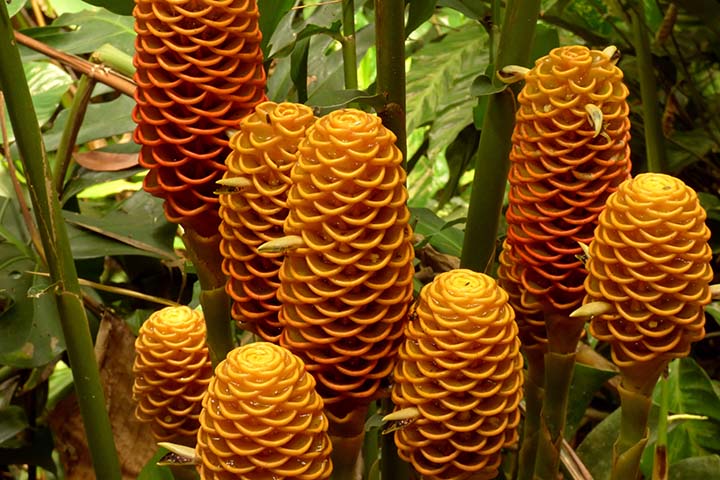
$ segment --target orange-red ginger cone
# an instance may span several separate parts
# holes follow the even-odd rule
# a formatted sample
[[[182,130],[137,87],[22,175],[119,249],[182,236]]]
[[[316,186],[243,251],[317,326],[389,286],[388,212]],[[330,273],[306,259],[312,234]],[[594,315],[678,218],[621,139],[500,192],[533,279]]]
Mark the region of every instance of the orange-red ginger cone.
[[[519,107],[512,139],[509,202],[506,216],[508,225],[499,274],[503,286],[512,292],[513,307],[517,307],[523,345],[529,348],[536,345],[542,349],[547,338],[542,314],[556,314],[555,319],[564,317],[580,305],[584,296],[583,282],[586,274],[581,257],[583,252],[578,242],[589,244],[599,215],[609,194],[630,174],[628,90],[622,81],[623,75],[611,54],[614,49],[603,51],[589,49],[583,46],[568,46],[554,49],[546,56],[539,59],[525,77],[525,84],[518,98]],[[579,336],[582,324],[577,324],[574,329]]]
[[[353,410],[353,403],[367,404],[392,370],[412,295],[413,257],[402,156],[395,144],[395,135],[383,126],[379,117],[354,109],[332,111],[308,129],[306,138],[301,142],[298,162],[292,172],[293,185],[288,196],[289,213],[284,233],[301,237],[305,245],[288,251],[281,268],[279,297],[282,303],[281,316],[284,327],[281,343],[300,355],[318,381],[319,391],[327,404],[336,404],[343,411]]]
[[[520,419],[519,403],[522,397],[523,365],[517,327],[507,293],[489,276],[463,269],[441,273],[421,291],[419,302],[406,329],[406,338],[399,351],[399,360],[394,372],[393,401],[398,409],[413,407],[418,409],[419,415],[416,421],[395,432],[395,441],[400,455],[428,480],[495,479],[501,462],[501,449],[515,444],[518,439],[517,427]]]
[[[226,161],[227,171],[222,178],[226,180],[243,180],[243,185],[231,187],[229,193],[220,194],[221,240],[220,249],[224,259],[221,267],[228,278],[226,289],[233,300],[232,317],[243,327],[251,326],[265,340],[277,343],[282,329],[278,319],[280,305],[276,295],[279,284],[278,272],[282,262],[283,252],[259,251],[258,247],[264,243],[284,236],[283,224],[287,214],[287,194],[291,184],[290,172],[297,159],[298,145],[305,135],[306,130],[315,120],[312,109],[301,104],[264,102],[256,107],[255,112],[242,121],[240,131],[230,139],[231,152]]]
[[[272,479],[316,480],[328,479],[332,471],[330,455],[332,448],[327,432],[328,422],[323,412],[323,401],[315,389],[315,380],[305,369],[301,360],[284,348],[265,342],[259,342],[236,348],[216,367],[213,379],[203,400],[203,409],[200,417],[201,427],[198,432],[196,451],[199,458],[198,470],[202,480],[249,480]]]
[[[150,423],[154,437],[160,441],[172,441],[192,444],[199,425],[198,420],[201,408],[201,401],[212,376],[212,368],[206,341],[205,323],[202,314],[185,306],[167,307],[153,313],[142,325],[135,343],[136,355],[133,367],[134,376],[133,396],[137,403],[135,414],[140,421]]]
[[[709,284],[713,276],[710,264],[712,254],[708,242],[711,233],[705,224],[706,214],[693,190],[677,178],[662,174],[649,173],[640,175],[624,183],[608,200],[607,208],[601,215],[594,239],[590,246],[587,266],[589,273],[585,284],[589,301],[601,301],[611,304],[612,312],[591,317],[591,331],[594,336],[611,344],[613,359],[624,375],[623,384],[628,388],[640,391],[651,391],[661,371],[671,359],[688,355],[691,343],[704,337],[704,306],[710,302]]]
[[[163,199],[167,218],[209,237],[216,232],[219,222],[217,197],[212,193],[225,168],[223,161],[228,156],[227,131],[238,127],[240,120],[265,98],[265,78],[256,0],[136,0],[134,13],[137,36],[134,60],[137,104],[132,116],[137,123],[134,140],[141,145],[140,164],[150,170],[144,182],[144,188],[150,193]]]

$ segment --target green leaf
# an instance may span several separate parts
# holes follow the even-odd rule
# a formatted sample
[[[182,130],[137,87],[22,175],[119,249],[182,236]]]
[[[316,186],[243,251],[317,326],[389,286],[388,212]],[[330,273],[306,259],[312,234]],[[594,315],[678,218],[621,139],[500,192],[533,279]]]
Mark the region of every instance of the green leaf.
[[[476,0],[438,0],[438,6],[445,6],[451,8],[460,12],[466,16],[473,19],[478,20],[482,19],[490,14],[490,9],[487,3],[483,2],[479,2]]]
[[[609,480],[612,466],[612,456],[613,446],[617,438],[619,430],[621,417],[619,407],[595,427],[591,431],[586,437],[577,449],[576,452],[591,474],[594,480]]]
[[[669,480],[678,480],[701,479],[709,480],[716,479],[720,470],[720,455],[708,455],[684,459],[674,463],[670,466],[669,473]]]
[[[534,60],[546,55],[553,49],[560,46],[559,34],[557,29],[540,22],[537,22],[535,29],[535,33],[529,58],[530,60],[528,67],[534,63]]]
[[[9,17],[12,17],[20,11],[24,7],[28,0],[11,0],[6,5],[8,12]]]
[[[472,163],[473,158],[479,142],[480,135],[471,122],[457,136],[447,148],[445,155],[450,173],[450,177],[447,183],[443,189],[438,204],[440,208],[451,199],[450,198],[456,194],[461,176]],[[433,147],[430,146],[429,157],[433,157]],[[431,146],[433,136],[435,129],[430,132],[431,140]]]
[[[708,314],[720,325],[720,302],[711,302],[710,304],[705,307],[705,312]]]
[[[174,477],[170,468],[166,466],[157,466],[156,464],[162,457],[168,453],[168,450],[163,448],[159,448],[153,457],[148,460],[136,480],[173,480]]]
[[[50,5],[55,14],[59,16],[66,13],[75,13],[79,12],[83,10],[90,10],[97,11],[98,9],[89,3],[82,0],[49,0]]]
[[[675,131],[667,144],[668,150],[668,169],[672,172],[676,172],[689,165],[705,157],[715,146],[714,142],[707,134],[704,128],[698,128],[690,131]]]
[[[384,105],[384,100],[382,96],[377,94],[371,94],[362,90],[348,89],[350,90],[324,91],[313,96],[312,100],[308,101],[308,105],[313,106],[316,112],[316,115],[321,116],[338,109],[343,108],[352,103],[358,103],[370,106],[377,109]]]
[[[440,252],[459,257],[461,253],[464,233],[436,215],[432,210],[425,208],[410,208],[412,216],[411,222],[414,226],[413,231],[419,234],[430,238],[429,243]]]
[[[51,26],[23,30],[23,33],[66,53],[77,54],[86,54],[94,52],[103,44],[110,43],[115,47],[131,56],[134,52],[134,43],[135,37],[133,17],[117,15],[106,10],[93,11],[84,10],[77,13],[63,14],[54,21]],[[41,54],[22,46],[20,50],[24,61],[35,59],[46,58]]]
[[[133,131],[136,126],[131,117],[131,112],[135,103],[132,98],[123,95],[112,101],[89,105],[78,135],[77,144],[83,144],[91,140],[110,137]],[[51,129],[43,137],[47,151],[56,151],[68,116],[68,110],[63,110],[58,116]]]
[[[305,37],[297,42],[290,56],[291,60],[291,65],[290,76],[297,92],[298,99],[298,103],[306,104],[308,95],[307,91],[308,63],[308,59],[310,39]]]
[[[69,225],[69,232],[74,258],[91,258],[110,255],[145,255],[173,261],[178,259],[172,248],[172,242],[177,227],[166,220],[162,207],[162,200],[151,196],[141,189],[102,218],[92,217],[63,210],[63,215]]]
[[[266,57],[269,58],[269,53],[268,48],[270,40],[275,32],[280,22],[285,15],[296,13],[290,8],[295,4],[295,0],[263,0],[261,8],[262,10],[259,21],[259,25],[263,36],[261,47]]]
[[[469,24],[434,41],[421,48],[412,58],[412,62],[407,78],[407,124],[408,132],[435,119],[438,106],[448,104],[447,99],[456,87],[457,80],[465,76],[471,70],[480,73],[484,67],[479,66],[478,55],[485,47],[487,36],[483,29],[477,24]]]
[[[132,0],[85,0],[90,4],[101,7],[105,8],[110,11],[117,14],[122,15],[131,15],[135,2]]]
[[[586,410],[595,394],[606,381],[619,373],[613,371],[597,369],[587,365],[576,363],[574,369],[573,377],[569,395],[567,417],[564,435],[565,439],[572,439],[574,436],[585,414]]]
[[[290,10],[281,18],[268,42],[270,52],[268,58],[282,57],[289,55],[297,41],[321,33],[335,34],[339,33],[340,29],[341,6],[337,4],[318,6],[314,11],[307,19],[296,21],[296,11]]]
[[[102,172],[104,171],[93,171],[82,168],[76,169],[70,179],[63,192],[62,201],[63,203],[72,197],[92,186],[98,185],[118,180],[127,179],[147,170],[141,167],[136,167],[126,170]]]
[[[47,61],[36,61],[23,64],[24,73],[26,78],[38,120],[38,124],[42,126],[49,120],[57,109],[61,99],[72,83],[72,78],[63,70],[59,67]],[[8,125],[8,136],[10,143],[15,139],[14,135],[12,125]],[[9,118],[5,108],[5,118]]]
[[[25,411],[19,406],[12,405],[7,407],[0,409],[0,444],[4,443],[8,440],[13,438],[29,426]]]
[[[24,444],[18,448],[0,448],[0,464],[5,465],[36,465],[57,476],[57,468],[53,460],[52,456],[54,445],[52,434],[49,429],[45,427],[35,429],[32,438],[32,443]]]
[[[492,79],[485,74],[481,74],[475,78],[470,88],[471,95],[479,97],[482,96],[490,95],[504,91],[508,86],[507,84],[497,83],[493,83]]]
[[[720,422],[720,399],[715,392],[710,379],[706,372],[691,358],[683,358],[672,362],[669,367],[668,386],[670,393],[669,411],[673,413],[683,413],[705,415]]]
[[[405,28],[405,35],[408,36],[423,23],[429,19],[433,14],[438,0],[408,0],[409,7],[408,12],[408,19]]]

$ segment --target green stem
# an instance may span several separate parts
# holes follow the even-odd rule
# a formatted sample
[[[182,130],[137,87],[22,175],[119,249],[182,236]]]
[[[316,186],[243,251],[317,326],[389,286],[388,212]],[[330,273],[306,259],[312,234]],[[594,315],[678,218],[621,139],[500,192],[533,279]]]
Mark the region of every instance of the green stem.
[[[51,189],[51,173],[31,97],[25,78],[16,72],[22,72],[22,62],[16,46],[7,9],[4,5],[0,10],[0,86],[6,93],[6,101],[11,121],[15,128],[16,140],[21,156],[40,236],[48,263],[68,355],[75,379],[74,383],[96,477],[109,480],[121,479],[121,473],[105,403],[99,372],[71,249],[56,192]]]
[[[664,137],[662,130],[661,116],[654,68],[653,68],[649,36],[646,30],[644,7],[643,2],[636,2],[634,6],[629,13],[631,20],[636,53],[641,94],[647,163],[648,172],[665,172],[667,165],[666,151]]]
[[[226,278],[221,270],[222,258],[219,248],[220,236],[204,237],[188,227],[183,238],[189,257],[196,269],[201,289],[200,299],[207,328],[207,342],[213,366],[215,366],[226,357],[227,353],[235,347],[232,331],[232,323],[230,311],[230,300],[225,290]]]
[[[392,433],[381,435],[381,480],[412,479],[410,465],[399,457]],[[394,408],[391,400],[388,398],[382,400],[382,407],[383,412],[392,412]]]
[[[108,67],[130,78],[132,78],[135,72],[135,68],[133,64],[132,56],[129,55],[110,44],[104,44],[92,54],[91,59],[94,63],[99,63]]]
[[[667,436],[669,404],[669,389],[666,375],[663,375],[659,383],[660,393],[660,401],[658,419],[656,430],[657,438],[654,453],[652,480],[666,480],[668,475]]]
[[[343,37],[342,46],[343,62],[345,89],[358,89],[358,83],[356,41],[356,35],[354,13],[354,0],[343,0],[342,5],[342,29]]]
[[[620,394],[621,404],[621,424],[618,438],[613,448],[613,462],[611,480],[634,480],[639,478],[639,466],[643,451],[648,439],[647,423],[652,402],[650,397],[627,389],[621,385],[618,390]]]
[[[542,406],[541,422],[535,464],[535,478],[545,480],[555,480],[558,476],[560,457],[569,393],[575,360],[575,353],[566,353],[548,352],[545,356],[545,395]]]
[[[96,81],[88,76],[84,75],[78,81],[74,98],[69,110],[67,122],[63,130],[56,154],[55,170],[53,175],[55,189],[60,196],[63,190],[68,168],[71,162],[73,149],[75,145]]]
[[[540,419],[543,400],[545,393],[543,388],[545,375],[544,354],[538,347],[526,352],[527,358],[528,370],[525,385],[525,417],[523,425],[523,438],[519,455],[517,480],[531,480],[533,476],[540,426]]]
[[[12,376],[17,372],[17,369],[13,367],[7,366],[4,366],[0,367],[0,383],[4,382],[6,380]]]
[[[491,263],[495,248],[496,238],[509,168],[509,155],[511,147],[511,135],[514,127],[515,105],[513,88],[508,88],[503,91],[490,96],[484,118],[480,142],[475,161],[475,169],[460,266],[478,271],[485,271]],[[512,64],[519,65],[527,65],[540,6],[540,0],[509,0],[507,6],[494,65],[496,69]]]
[[[405,46],[404,19],[405,5],[404,0],[375,0],[375,19],[377,62],[377,92],[385,98],[385,106],[377,112],[382,119],[383,124],[393,132],[397,138],[396,144],[403,154],[403,166],[406,166],[407,154],[406,109],[405,80]]]

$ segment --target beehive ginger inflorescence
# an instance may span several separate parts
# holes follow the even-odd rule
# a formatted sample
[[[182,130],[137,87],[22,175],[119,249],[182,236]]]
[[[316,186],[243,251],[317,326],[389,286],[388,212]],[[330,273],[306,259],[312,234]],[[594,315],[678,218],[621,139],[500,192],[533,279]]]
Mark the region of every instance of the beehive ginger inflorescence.
[[[400,456],[411,464],[424,478],[438,480],[495,479],[501,460],[501,449],[517,443],[518,437],[517,427],[520,419],[519,403],[522,397],[523,363],[513,310],[508,304],[508,296],[488,275],[461,269],[440,274],[421,290],[419,302],[406,329],[405,340],[399,351],[399,360],[394,372],[393,402],[399,410],[413,406],[420,412],[417,420],[394,433]]]
[[[594,336],[611,344],[613,359],[630,381],[642,382],[664,366],[670,359],[688,355],[691,343],[704,337],[704,306],[710,302],[709,283],[714,275],[710,265],[712,254],[708,242],[711,233],[705,224],[706,214],[693,190],[677,178],[665,174],[646,173],[626,182],[609,198],[606,210],[601,214],[595,237],[589,248],[588,275],[585,284],[589,302],[598,301],[609,303],[611,312],[591,317],[591,331]]]
[[[581,257],[583,253],[580,243],[589,244],[599,215],[609,194],[629,176],[630,169],[628,88],[622,83],[623,73],[615,64],[614,49],[591,50],[583,46],[558,47],[538,60],[525,77],[525,84],[518,98],[519,105],[512,139],[509,200],[506,216],[508,225],[506,238],[500,260],[501,285],[510,292],[513,305],[517,310],[524,347],[543,346],[547,340],[544,318],[550,313],[563,318],[580,305],[584,296],[583,282],[586,274]]]
[[[215,184],[225,169],[223,161],[228,154],[227,130],[238,127],[240,120],[265,98],[264,92],[266,80],[262,64],[261,35],[258,24],[259,15],[256,0],[136,0],[134,11],[136,38],[135,64],[136,102],[133,117],[137,124],[133,139],[141,145],[140,164],[149,169],[143,187],[153,195],[163,198],[167,218],[208,236],[215,233],[219,223],[217,198],[214,194]]]
[[[206,329],[203,314],[185,306],[167,307],[153,313],[142,325],[135,343],[136,355],[133,367],[134,376],[133,396],[137,403],[135,414],[140,421],[149,423],[156,440],[182,442],[193,438],[199,426],[198,420],[201,408],[201,400],[212,375],[212,368],[206,341]]]
[[[330,455],[332,448],[327,432],[328,422],[323,412],[323,402],[315,389],[315,380],[305,369],[301,360],[285,349],[267,342],[256,342],[233,350],[218,365],[203,402],[196,449],[199,459],[198,470],[202,480],[269,479],[322,480],[329,478],[332,471]]]
[[[302,357],[317,380],[319,391],[327,404],[368,402],[392,370],[412,295],[413,253],[402,156],[395,144],[395,135],[383,126],[379,117],[354,109],[336,110],[321,118],[308,130],[306,138],[301,142],[298,162],[292,172],[293,185],[288,196],[289,213],[285,226],[285,234],[300,236],[305,246],[288,251],[281,268],[279,297],[282,303],[281,316],[285,328],[280,342]]]
[[[227,170],[222,181],[233,182],[238,186],[229,186],[226,193],[220,194],[221,240],[220,249],[224,259],[221,267],[228,278],[226,289],[233,301],[232,316],[243,327],[250,326],[265,340],[277,343],[282,329],[278,317],[280,306],[276,293],[279,286],[278,273],[284,253],[261,251],[259,247],[264,243],[284,236],[283,224],[287,214],[287,194],[291,184],[290,172],[297,159],[298,145],[305,135],[307,129],[316,119],[308,106],[292,103],[263,102],[241,124],[240,130],[230,139],[231,152],[226,161]]]

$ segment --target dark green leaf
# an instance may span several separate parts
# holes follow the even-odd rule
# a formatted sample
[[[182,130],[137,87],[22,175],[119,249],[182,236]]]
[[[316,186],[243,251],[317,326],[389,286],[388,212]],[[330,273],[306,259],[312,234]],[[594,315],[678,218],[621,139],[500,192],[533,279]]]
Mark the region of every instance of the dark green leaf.
[[[710,379],[705,371],[691,358],[683,358],[672,362],[669,367],[668,386],[670,394],[669,410],[673,413],[683,413],[705,415],[720,422],[720,400],[714,390]]]
[[[501,92],[509,86],[502,83],[493,83],[492,79],[486,75],[482,74],[475,78],[471,86],[470,91],[471,95],[479,97],[482,96],[490,95]]]
[[[456,10],[462,13],[466,16],[473,19],[480,20],[489,15],[490,15],[490,8],[486,2],[480,2],[476,0],[438,0],[438,6],[445,6]]]
[[[157,466],[156,464],[162,457],[168,453],[168,450],[160,447],[153,457],[149,459],[141,471],[137,479],[138,480],[173,480],[174,478],[171,469],[166,466]]]
[[[33,433],[32,442],[17,448],[0,448],[0,464],[5,465],[36,465],[41,467],[52,474],[57,475],[57,469],[52,457],[54,445],[52,434],[48,428],[37,428]]]
[[[263,36],[261,47],[266,57],[269,58],[269,53],[268,48],[270,40],[275,32],[282,18],[289,13],[294,13],[291,9],[295,3],[295,0],[262,0],[261,9],[262,10],[259,21],[259,25]]]
[[[270,52],[268,58],[280,57],[289,55],[298,40],[322,33],[333,35],[339,34],[341,25],[340,20],[342,7],[338,4],[320,5],[307,19],[297,21],[297,12],[292,10],[287,12],[279,22],[268,43]]]
[[[408,36],[423,23],[429,19],[434,12],[438,0],[408,0],[409,7],[408,12],[408,19],[405,28],[405,35]]]
[[[365,432],[369,432],[370,430],[382,427],[386,423],[382,420],[384,415],[376,412],[367,418],[365,425]]]
[[[113,101],[89,105],[82,126],[78,135],[77,144],[83,144],[91,140],[99,139],[134,131],[135,125],[130,114],[135,103],[132,98],[123,95]],[[68,116],[68,110],[63,110],[58,116],[52,127],[44,136],[44,140],[47,151],[56,151]]]
[[[177,259],[171,244],[176,230],[176,225],[167,222],[162,209],[162,201],[140,190],[102,218],[92,217],[71,212],[63,211],[64,218],[74,227],[76,239],[72,243],[74,258],[90,258],[109,255],[146,255],[173,261]]]
[[[677,131],[673,133],[667,145],[668,149],[668,170],[675,173],[684,167],[701,159],[707,155],[715,146],[714,142],[703,128],[699,128],[689,131]]]
[[[82,168],[76,169],[66,185],[63,193],[62,202],[64,203],[70,198],[76,195],[89,187],[116,180],[128,179],[146,170],[141,167],[136,167],[130,169],[118,171],[93,171]]]
[[[370,106],[377,109],[384,105],[384,101],[381,95],[373,94],[360,90],[339,90],[337,91],[325,91],[313,96],[312,100],[308,102],[308,105],[313,106],[318,116],[324,115],[332,111],[345,107],[349,104],[354,103],[358,103]]]
[[[92,53],[104,44],[110,43],[115,47],[129,55],[134,54],[134,43],[135,37],[133,17],[117,15],[105,10],[93,11],[85,10],[80,12],[64,14],[57,18],[51,26],[23,30],[23,33],[65,53],[78,54],[85,54]],[[25,47],[19,47],[24,61],[45,58],[42,54],[31,50]],[[110,0],[106,3],[115,3],[114,0]]]
[[[456,194],[460,178],[467,168],[472,164],[472,160],[477,147],[480,135],[471,122],[460,132],[452,143],[447,148],[445,155],[448,165],[450,173],[450,177],[442,192],[437,204],[441,207],[450,200],[450,198]]]
[[[105,8],[110,11],[119,15],[131,15],[135,2],[132,0],[83,0],[86,2],[93,5]]]
[[[713,302],[711,303],[705,307],[705,312],[708,314],[720,325],[720,302]]]
[[[28,421],[24,410],[18,406],[13,405],[0,409],[0,444],[4,443],[8,440],[13,438],[28,427]]]
[[[674,463],[670,466],[669,473],[669,480],[685,480],[696,479],[713,480],[718,478],[720,471],[720,455],[708,455],[684,459]]]
[[[609,480],[611,472],[613,447],[618,435],[620,424],[620,409],[617,409],[596,426],[587,436],[576,450],[578,455],[588,469],[594,480]]]
[[[440,252],[459,257],[461,253],[464,234],[461,230],[448,224],[446,221],[438,217],[432,210],[425,208],[411,208],[413,228],[415,232],[426,237],[431,237],[429,243]]]
[[[607,370],[598,369],[580,363],[576,363],[574,369],[573,377],[569,397],[566,426],[564,435],[566,439],[572,439],[584,416],[587,408],[595,394],[606,381],[619,373]]]
[[[306,38],[298,41],[291,55],[291,66],[290,75],[297,92],[298,103],[306,103],[308,96],[307,84],[308,72],[308,59],[310,39]]]
[[[530,56],[530,64],[527,66],[531,66],[535,59],[539,58],[548,54],[553,49],[560,46],[559,34],[557,28],[539,22],[536,26]]]

